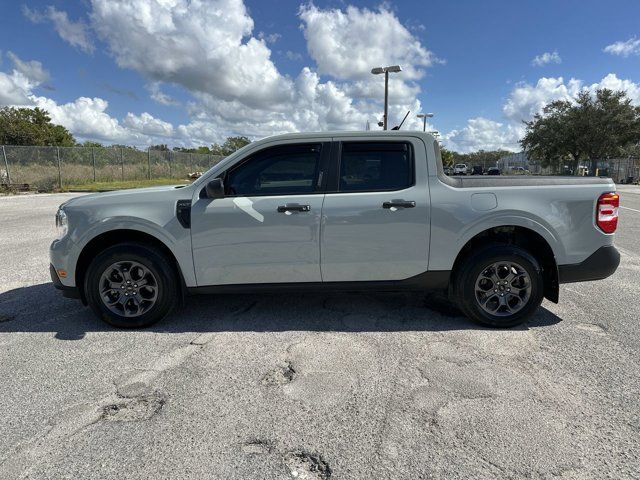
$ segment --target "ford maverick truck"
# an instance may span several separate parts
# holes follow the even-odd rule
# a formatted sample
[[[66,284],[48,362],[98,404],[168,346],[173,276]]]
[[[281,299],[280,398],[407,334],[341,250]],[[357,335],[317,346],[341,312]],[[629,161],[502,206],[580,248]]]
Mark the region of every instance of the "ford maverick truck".
[[[613,244],[618,220],[618,199],[612,179],[593,177],[496,176],[445,176],[437,141],[427,132],[376,132],[292,134],[263,139],[236,151],[189,185],[110,192],[77,197],[61,205],[55,217],[59,233],[50,250],[52,281],[65,296],[78,298],[106,322],[119,327],[144,327],[164,318],[190,294],[242,292],[343,291],[444,290],[468,317],[483,324],[502,327],[517,325],[533,315],[544,297],[558,303],[560,283],[605,279],[616,270],[620,256]]]

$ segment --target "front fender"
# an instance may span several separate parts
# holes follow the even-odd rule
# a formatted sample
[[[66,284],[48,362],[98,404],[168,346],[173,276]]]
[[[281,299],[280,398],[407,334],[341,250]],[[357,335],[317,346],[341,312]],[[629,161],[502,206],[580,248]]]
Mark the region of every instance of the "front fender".
[[[117,230],[130,230],[150,235],[165,245],[174,255],[187,286],[195,286],[196,282],[192,256],[190,231],[181,226],[175,217],[168,221],[164,226],[147,219],[128,216],[114,216],[105,218],[98,222],[82,227],[82,222],[69,232],[68,246],[70,246],[66,261],[69,274],[64,285],[75,286],[75,271],[78,260],[85,247],[93,240],[103,234]]]

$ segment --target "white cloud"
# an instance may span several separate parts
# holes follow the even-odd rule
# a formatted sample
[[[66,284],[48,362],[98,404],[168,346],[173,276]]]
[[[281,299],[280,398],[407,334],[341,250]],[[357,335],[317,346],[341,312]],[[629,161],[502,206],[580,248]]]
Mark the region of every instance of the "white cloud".
[[[349,7],[345,10],[322,10],[312,6],[302,7],[299,12],[310,51],[321,43],[326,32],[320,23],[334,22],[348,32],[332,40],[346,58],[331,57],[326,64],[317,58],[318,70],[306,66],[295,79],[279,72],[272,60],[269,44],[279,40],[279,35],[259,33],[252,37],[254,24],[242,0],[214,0],[209,2],[180,0],[92,0],[92,25],[109,47],[112,55],[121,67],[135,70],[149,80],[148,90],[155,101],[166,105],[175,102],[160,89],[162,83],[181,86],[193,95],[194,100],[186,105],[193,120],[174,129],[175,138],[196,143],[218,141],[227,135],[242,134],[257,137],[288,131],[363,129],[368,119],[373,125],[381,117],[383,84],[381,78],[370,75],[371,60],[402,62],[404,72],[393,77],[391,94],[390,125],[398,123],[409,108],[415,114],[420,107],[417,97],[421,90],[414,80],[422,77],[426,68],[438,60],[402,25],[394,14],[384,7],[374,11]],[[339,73],[331,68],[331,62],[353,66],[349,54],[355,52],[361,62],[367,62],[365,74]],[[364,40],[357,33],[375,27],[378,31],[374,39]],[[412,115],[404,126],[417,128],[420,122]],[[286,52],[287,58],[301,60],[295,52]],[[320,77],[323,73],[335,78],[330,82]]]
[[[129,130],[153,137],[172,137],[174,133],[174,129],[171,123],[155,118],[150,114],[145,112],[138,116],[132,113],[128,113],[123,122],[123,125],[129,128]]]
[[[557,51],[553,52],[546,52],[540,55],[537,55],[531,62],[533,66],[543,66],[552,63],[559,64],[563,62],[560,56]]]
[[[264,40],[269,44],[273,44],[277,42],[282,36],[281,34],[277,33],[275,33],[267,34],[261,31],[260,33],[259,31],[258,37],[260,40]]]
[[[69,130],[77,137],[110,142],[144,144],[142,137],[134,132],[129,131],[120,124],[118,120],[110,116],[106,111],[108,104],[106,100],[99,98],[93,98],[81,97],[71,102],[59,104],[50,98],[31,96],[35,105],[49,112],[52,122],[65,126]]]
[[[605,47],[603,51],[610,54],[625,57],[632,55],[640,55],[640,39],[633,37],[626,41],[618,41]]]
[[[280,74],[270,58],[271,52],[265,41],[252,36],[253,22],[241,0],[213,0],[206,2],[199,0],[92,0],[92,20],[94,28],[106,43],[119,66],[137,71],[150,80],[178,84],[192,92],[206,93],[223,100],[236,100],[248,106],[265,108],[291,99],[291,82]]]
[[[170,96],[162,91],[160,82],[154,82],[146,86],[151,98],[158,103],[167,106],[175,105],[179,105],[179,102],[174,99]]]
[[[338,9],[322,10],[312,4],[302,6],[299,13],[309,53],[317,64],[319,73],[330,75],[338,79],[368,79],[371,75],[370,71],[372,67],[400,64],[403,68],[402,78],[410,80],[421,79],[424,74],[424,68],[432,65],[438,61],[433,54],[422,45],[400,22],[393,12],[382,6],[376,11],[348,6],[345,11]]]
[[[23,13],[32,23],[41,23],[49,21],[53,24],[55,30],[62,39],[71,45],[87,53],[93,53],[94,46],[91,40],[87,25],[81,21],[74,22],[69,19],[66,12],[57,10],[54,6],[48,6],[44,11],[30,10],[27,6],[23,6]]]
[[[33,101],[31,98],[32,90],[48,79],[49,75],[40,62],[34,61],[23,61],[16,55],[8,51],[8,56],[12,60],[14,67],[11,73],[0,72],[0,107],[5,106],[33,106]]]
[[[34,84],[40,84],[49,80],[50,76],[49,72],[43,68],[42,63],[34,60],[30,61],[24,61],[12,52],[8,52],[7,55],[13,62],[15,70],[19,72],[32,82]]]
[[[582,82],[575,79],[571,79],[565,84],[563,77],[553,78],[549,78],[543,77],[538,80],[535,86],[525,83],[519,83],[511,93],[503,107],[503,113],[510,120],[516,122],[520,122],[524,120],[528,120],[535,114],[541,111],[544,106],[549,103],[556,100],[569,100],[575,97],[582,86]]]
[[[500,149],[516,151],[520,149],[518,142],[522,134],[522,129],[515,125],[507,125],[488,119],[481,117],[477,117],[468,120],[467,124],[463,129],[455,130],[443,135],[443,140],[447,148],[464,153],[475,151],[480,149],[489,150],[496,150]]]
[[[302,54],[288,50],[285,54],[286,58],[293,61],[301,61],[303,57]]]
[[[0,107],[5,106],[28,106],[32,103],[28,96],[34,85],[22,74],[14,70],[11,74],[0,72]]]

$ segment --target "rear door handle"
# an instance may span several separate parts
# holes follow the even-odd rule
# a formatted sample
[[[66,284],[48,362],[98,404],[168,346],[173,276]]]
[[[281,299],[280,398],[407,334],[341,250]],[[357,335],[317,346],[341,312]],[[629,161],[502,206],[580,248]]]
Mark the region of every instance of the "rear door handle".
[[[391,209],[392,207],[401,208],[413,208],[416,206],[416,202],[414,201],[397,200],[393,200],[391,201],[387,201],[382,203],[382,208],[387,209]]]
[[[297,211],[298,212],[309,212],[310,210],[310,205],[288,204],[284,205],[282,205],[277,207],[277,211],[281,213]]]

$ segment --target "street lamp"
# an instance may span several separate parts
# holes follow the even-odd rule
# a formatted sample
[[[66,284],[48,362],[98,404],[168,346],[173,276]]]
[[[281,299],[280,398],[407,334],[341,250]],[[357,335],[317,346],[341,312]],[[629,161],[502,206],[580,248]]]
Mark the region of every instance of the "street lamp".
[[[431,118],[435,115],[432,113],[428,113],[424,114],[419,114],[418,113],[417,118],[422,118],[423,120],[423,132],[427,131],[426,130],[426,120],[427,118]]]
[[[387,130],[388,108],[388,82],[389,72],[397,73],[402,71],[401,66],[397,65],[393,65],[395,66],[379,67],[373,68],[371,71],[372,74],[376,75],[385,73],[385,88],[384,107],[383,130]]]

